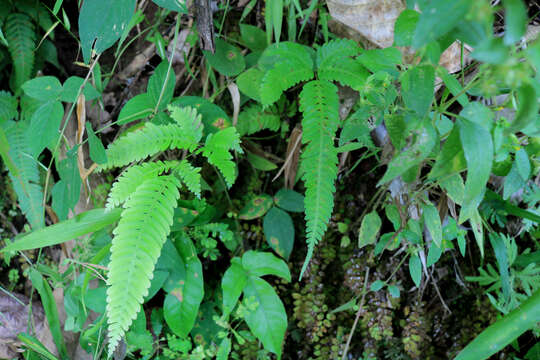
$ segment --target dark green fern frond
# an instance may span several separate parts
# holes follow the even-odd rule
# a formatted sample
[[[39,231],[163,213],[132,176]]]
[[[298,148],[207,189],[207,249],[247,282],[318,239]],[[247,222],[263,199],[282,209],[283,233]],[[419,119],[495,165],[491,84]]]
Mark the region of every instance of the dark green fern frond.
[[[136,317],[145,296],[147,295],[156,262],[172,225],[173,215],[179,196],[178,188],[181,182],[173,176],[159,176],[145,181],[137,188],[135,192],[126,202],[125,207],[118,225],[113,232],[114,236],[111,249],[111,258],[109,266],[107,297],[107,308],[109,347],[109,353],[112,354],[120,340],[129,328],[132,322]]]
[[[14,120],[17,115],[17,101],[15,97],[8,92],[4,91],[0,91],[0,124],[8,120]]]
[[[35,27],[30,17],[21,13],[13,13],[7,17],[4,28],[4,33],[9,45],[8,49],[12,58],[13,66],[13,88],[16,92],[25,81],[29,80],[32,76],[32,71],[34,63],[34,52],[36,40]]]
[[[194,145],[191,138],[183,133],[182,129],[178,124],[156,125],[148,123],[141,129],[130,133],[118,139],[108,147],[106,151],[108,162],[100,166],[100,170],[115,167],[119,167],[127,165],[132,162],[141,160],[169,149],[181,148],[182,149],[191,149]]]
[[[236,167],[231,154],[229,150],[234,150],[242,154],[242,150],[240,147],[240,138],[238,133],[234,127],[230,127],[216,133],[208,135],[205,146],[202,149],[203,155],[207,157],[209,163],[217,167],[223,175],[228,186],[230,187],[234,183],[236,176]]]
[[[259,62],[259,66],[267,70],[263,78],[261,86],[261,101],[264,106],[270,105],[279,99],[283,91],[284,91],[300,82],[312,79],[314,75],[313,70],[313,60],[311,55],[305,46],[299,44],[288,42],[282,42],[268,47],[263,54]]]
[[[351,57],[358,55],[360,51],[360,47],[352,40],[341,39],[331,41],[320,47],[317,51],[317,69],[319,80],[338,81],[343,85],[348,86],[355,90],[360,90],[370,73],[357,61]]]
[[[9,147],[9,155],[18,170],[18,174],[9,173],[14,189],[19,201],[19,206],[34,230],[44,226],[44,210],[42,205],[43,197],[42,188],[39,181],[39,175],[37,161],[31,157],[26,134],[28,126],[26,121],[17,122],[9,121],[5,125],[5,132]]]
[[[239,115],[236,127],[241,136],[250,135],[259,131],[266,129],[273,131],[277,131],[281,124],[280,116],[273,112],[267,110],[263,110],[261,106],[257,104],[254,104],[244,109]]]
[[[176,174],[180,177],[182,181],[190,191],[200,198],[201,192],[201,176],[200,174],[201,168],[193,167],[188,161],[184,159],[178,163],[174,170]]]
[[[202,119],[201,115],[198,115],[196,109],[189,107],[184,107],[172,106],[170,104],[168,108],[171,113],[171,117],[173,118],[180,128],[185,140],[194,145],[187,150],[193,151],[198,144],[201,139],[203,135],[203,128]]]
[[[179,165],[179,161],[166,161],[164,162],[158,161],[153,163],[144,163],[140,165],[133,166],[126,170],[121,175],[113,185],[110,191],[107,201],[106,208],[111,209],[120,205],[130,198],[130,196],[134,194],[136,189],[144,182],[157,176],[162,174]]]
[[[305,207],[306,231],[308,247],[308,253],[301,272],[302,276],[311,258],[315,246],[325,233],[333,208],[333,195],[335,191],[335,181],[337,177],[338,165],[337,151],[334,145],[334,137],[339,125],[339,101],[336,86],[327,81],[312,81],[305,85],[300,95],[300,109],[303,114],[302,126],[303,130],[302,141],[306,146],[302,154],[302,166],[305,171],[303,177],[306,189],[305,199],[304,203]]]

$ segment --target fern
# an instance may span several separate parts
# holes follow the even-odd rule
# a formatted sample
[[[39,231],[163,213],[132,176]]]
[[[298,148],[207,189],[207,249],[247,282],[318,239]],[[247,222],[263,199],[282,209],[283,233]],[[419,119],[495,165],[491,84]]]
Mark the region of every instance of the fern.
[[[113,185],[109,194],[107,201],[106,208],[111,209],[118,206],[126,201],[136,190],[142,183],[157,176],[162,174],[179,165],[179,161],[167,161],[163,162],[159,161],[152,163],[145,163],[131,167],[122,174]]]
[[[13,13],[8,16],[5,23],[4,32],[9,45],[8,49],[12,59],[14,71],[13,72],[13,88],[16,92],[25,81],[29,80],[32,76],[32,71],[34,63],[34,53],[36,38],[34,25],[30,17],[21,13]]]
[[[300,109],[303,114],[302,126],[303,130],[302,142],[307,145],[302,154],[302,165],[305,170],[303,178],[306,187],[305,204],[306,231],[308,247],[308,252],[300,276],[301,278],[311,258],[315,246],[325,233],[333,208],[333,195],[335,191],[335,181],[337,177],[338,163],[337,151],[334,146],[334,137],[339,125],[339,101],[337,93],[337,87],[328,81],[312,81],[305,85],[300,95]]]
[[[183,135],[186,141],[192,143],[192,147],[186,149],[192,151],[193,151],[201,139],[203,135],[203,129],[202,118],[200,114],[199,116],[194,108],[188,107],[181,108],[177,106],[171,106],[170,104],[168,108],[171,113],[171,117],[173,118],[180,128]]]
[[[193,167],[188,161],[184,159],[176,166],[174,170],[176,174],[180,177],[187,188],[199,198],[201,194],[201,181],[200,168]]]
[[[250,135],[259,131],[266,129],[274,131],[278,130],[281,124],[280,116],[275,113],[263,110],[261,106],[256,104],[248,107],[239,114],[238,121],[236,128],[241,136]]]
[[[18,174],[14,174],[10,171],[9,175],[18,198],[20,207],[33,229],[37,229],[44,226],[44,210],[42,205],[43,197],[42,188],[39,183],[39,175],[37,161],[29,155],[30,151],[27,140],[26,133],[28,126],[28,122],[24,121],[16,122],[8,121],[5,126],[5,131],[9,146],[9,155],[18,170]]]
[[[242,150],[239,145],[240,143],[239,135],[234,127],[230,127],[213,134],[209,134],[206,141],[205,145],[202,149],[203,155],[207,157],[209,163],[217,167],[223,175],[228,187],[232,186],[236,177],[236,168],[235,164],[232,160],[232,156],[229,150],[234,150],[242,154]]]
[[[17,115],[17,99],[8,92],[4,91],[0,91],[0,125],[5,121],[15,119]]]
[[[261,101],[264,107],[270,105],[277,101],[283,92],[293,86],[300,82],[312,79],[314,75],[313,70],[313,59],[306,47],[299,44],[288,42],[282,42],[268,47],[263,54],[259,62],[259,66],[264,66],[265,62],[273,64],[263,77],[260,91],[261,93]]]
[[[113,232],[114,236],[111,249],[111,260],[109,266],[107,298],[107,311],[109,335],[109,353],[113,353],[118,343],[136,317],[144,298],[147,294],[154,268],[172,224],[174,209],[177,204],[179,193],[177,188],[181,183],[173,176],[159,176],[143,182],[126,202],[125,207],[118,225]]]

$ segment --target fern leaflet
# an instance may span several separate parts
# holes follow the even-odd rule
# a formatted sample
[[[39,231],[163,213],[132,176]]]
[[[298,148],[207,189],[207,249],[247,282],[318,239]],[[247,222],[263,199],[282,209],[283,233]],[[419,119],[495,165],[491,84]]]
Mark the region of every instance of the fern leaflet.
[[[173,215],[179,196],[178,187],[181,183],[173,176],[159,176],[145,181],[138,187],[133,195],[127,200],[118,225],[113,232],[114,236],[111,249],[111,260],[109,266],[107,298],[107,311],[109,335],[109,353],[113,353],[118,343],[136,317],[144,298],[147,294],[154,268],[173,221]]]
[[[261,106],[257,104],[248,107],[239,114],[238,121],[236,127],[240,135],[250,135],[259,131],[266,129],[274,131],[278,130],[281,124],[280,116],[272,112],[263,110]]]
[[[201,176],[200,174],[201,168],[193,167],[188,161],[184,159],[178,163],[174,170],[176,174],[180,177],[182,181],[190,191],[200,198],[201,192]]]
[[[300,276],[301,278],[311,258],[315,246],[325,233],[333,208],[333,195],[335,191],[335,181],[337,177],[338,163],[337,151],[334,145],[334,137],[339,125],[339,101],[337,93],[337,87],[328,81],[312,81],[305,85],[300,95],[300,109],[303,114],[302,124],[303,128],[302,143],[307,144],[302,155],[302,165],[305,171],[303,177],[306,188],[306,195],[304,200],[308,251]]]
[[[191,148],[188,148],[188,150],[193,151],[201,139],[203,135],[203,128],[202,119],[201,115],[198,115],[195,109],[190,107],[182,107],[184,108],[169,105],[168,109],[171,113],[171,117],[173,118],[180,128],[185,140],[193,144]]]
[[[34,63],[34,53],[36,38],[34,25],[29,16],[21,13],[13,13],[8,16],[5,23],[4,32],[9,45],[8,49],[12,59],[14,69],[13,74],[13,88],[16,92],[25,81],[29,80],[32,76],[32,71]]]
[[[17,99],[8,92],[4,91],[0,91],[0,125],[5,121],[15,119],[17,115]]]
[[[217,167],[223,175],[228,187],[232,186],[236,177],[236,168],[235,164],[232,160],[232,154],[228,151],[234,150],[242,154],[242,150],[240,147],[240,139],[235,127],[230,127],[216,133],[208,135],[205,145],[202,149],[203,155],[207,157],[209,163]]]

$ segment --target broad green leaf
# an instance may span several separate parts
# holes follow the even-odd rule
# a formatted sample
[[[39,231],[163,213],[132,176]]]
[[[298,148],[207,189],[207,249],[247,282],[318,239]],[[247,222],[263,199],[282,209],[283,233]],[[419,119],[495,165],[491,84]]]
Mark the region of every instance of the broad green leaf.
[[[438,210],[434,205],[431,202],[422,204],[422,209],[425,223],[430,233],[433,240],[437,244],[438,248],[442,246],[442,228],[441,221]]]
[[[459,128],[454,127],[444,144],[436,159],[436,161],[428,176],[429,180],[440,179],[444,179],[449,175],[458,173],[466,169],[467,165],[464,155],[463,148],[459,135]]]
[[[78,166],[77,153],[75,148],[67,152],[67,157],[56,164],[61,180],[55,184],[52,191],[53,203],[53,208],[61,220],[65,220],[67,218],[68,210],[73,209],[79,200],[81,187],[82,184]]]
[[[436,263],[440,258],[442,254],[442,250],[440,246],[434,242],[432,242],[429,248],[428,254],[426,262],[426,266],[429,267]]]
[[[273,199],[269,195],[265,194],[260,194],[262,195],[252,197],[246,204],[239,213],[239,219],[246,220],[250,220],[258,218],[264,216],[271,207],[273,203]]]
[[[136,120],[145,118],[151,114],[154,109],[154,105],[153,101],[147,93],[142,93],[130,99],[123,107],[118,117],[117,124],[120,125],[128,123]]]
[[[90,157],[95,163],[99,164],[103,164],[107,163],[107,156],[104,147],[101,141],[94,132],[90,123],[91,122],[86,122],[86,128],[88,136],[89,149]]]
[[[135,11],[136,0],[117,0],[113,2],[106,0],[93,0],[83,2],[79,15],[79,33],[83,55],[85,63],[89,63],[91,58],[92,50],[99,54],[113,45],[121,36]]]
[[[188,10],[186,6],[186,1],[184,0],[152,0],[153,2],[162,7],[169,10],[178,12],[182,14],[187,14]]]
[[[71,76],[64,82],[60,96],[60,100],[65,102],[69,102],[73,103],[77,101],[78,96],[80,88],[84,82],[83,78],[76,76]],[[88,82],[87,82],[82,92],[84,95],[86,101],[94,100],[100,96],[100,93]]]
[[[508,199],[512,195],[522,188],[526,185],[526,180],[524,180],[520,174],[517,163],[517,158],[514,162],[510,171],[505,178],[504,184],[503,195],[503,199]]]
[[[157,262],[155,270],[168,271],[169,275],[162,287],[165,292],[169,293],[176,289],[181,281],[185,281],[186,277],[186,267],[183,259],[178,252],[173,242],[173,238],[168,238],[164,244]]]
[[[62,105],[59,101],[53,101],[51,102],[47,102],[40,106],[31,118],[30,125],[26,133],[31,156],[36,157],[41,153],[44,148],[53,146],[60,134],[60,127],[64,113],[64,109]]]
[[[268,275],[273,275],[278,276],[288,281],[291,281],[291,277],[289,269],[286,263],[281,259],[268,252],[247,251],[242,257],[242,267],[252,276],[256,276],[258,277]]]
[[[520,148],[516,153],[515,161],[517,168],[519,174],[523,180],[528,180],[529,177],[531,173],[531,166],[527,152],[524,148]]]
[[[372,211],[366,215],[362,220],[361,226],[359,232],[358,247],[361,248],[367,245],[375,243],[377,235],[380,229],[382,222],[379,216],[376,211]]]
[[[261,29],[255,26],[246,24],[239,24],[241,37],[247,47],[252,51],[261,51],[265,49],[267,44],[266,41],[266,36],[265,32]]]
[[[447,176],[440,180],[440,186],[446,191],[448,196],[456,203],[460,205],[463,203],[465,188],[461,175],[457,173],[452,174],[454,175]]]
[[[244,304],[248,298],[250,302],[254,302],[258,304],[255,310],[248,312],[244,318],[250,330],[263,343],[264,348],[276,354],[279,360],[281,357],[282,347],[287,326],[287,316],[283,304],[273,288],[265,281],[257,277],[249,277],[247,284],[244,289]]]
[[[390,294],[393,298],[399,298],[400,296],[400,290],[398,286],[394,285],[389,285],[388,288],[388,290]]]
[[[70,219],[29,233],[18,236],[12,243],[0,250],[0,252],[29,250],[49,246],[56,245],[73,239],[91,232],[94,232],[107,226],[117,221],[120,217],[121,209],[115,209],[108,211],[99,207],[99,209],[94,209],[81,213]]]
[[[377,280],[373,282],[370,287],[370,290],[375,292],[378,291],[383,288],[385,284],[384,282],[380,280]]]
[[[430,42],[444,35],[454,28],[460,21],[464,19],[472,3],[468,0],[458,0],[454,1],[440,0],[432,0],[423,9],[417,24],[412,41],[412,46],[417,49]]]
[[[168,62],[164,60],[157,66],[149,80],[147,90],[148,95],[154,107],[159,111],[164,110],[170,102],[173,96],[176,80],[174,69],[169,66]]]
[[[222,340],[218,348],[218,350],[216,356],[216,360],[228,360],[231,349],[231,340],[227,337]]]
[[[39,293],[48,324],[50,330],[55,344],[60,354],[61,359],[68,358],[67,350],[65,345],[55,299],[52,293],[52,291],[48,283],[36,269],[30,267],[29,277],[34,287]]]
[[[248,275],[242,266],[239,258],[233,258],[231,262],[231,266],[227,269],[222,279],[221,285],[223,293],[223,313],[226,317],[230,314],[236,305],[241,294],[248,281]]]
[[[409,269],[410,275],[413,281],[417,287],[419,287],[421,282],[422,274],[422,268],[421,261],[418,255],[416,254],[410,256],[409,261]]]
[[[494,115],[492,111],[482,103],[475,101],[467,104],[460,113],[460,115],[470,121],[478,124],[485,128],[486,130],[491,132],[493,127],[494,119]]]
[[[56,77],[52,76],[41,76],[27,81],[22,85],[22,89],[23,89],[26,95],[44,102],[57,100],[60,95],[62,91],[62,86],[60,82]]]
[[[511,50],[506,46],[505,46],[501,38],[491,38],[483,41],[477,46],[475,47],[473,52],[470,55],[473,59],[490,64],[501,64],[505,62],[509,56]]]
[[[467,179],[465,185],[464,201],[462,207],[459,218],[459,223],[462,223],[471,217],[473,212],[477,209],[483,197],[490,174],[493,160],[493,145],[491,135],[485,128],[473,122],[463,119],[459,119],[457,123],[467,165]]]
[[[18,172],[19,172],[16,165],[14,164],[13,160],[9,154],[9,144],[5,133],[3,129],[0,126],[0,155],[4,163],[9,170],[15,177],[18,176]]]
[[[525,128],[530,124],[538,121],[539,117],[538,116],[539,104],[537,100],[537,95],[534,87],[530,84],[526,84],[521,86],[518,90],[517,95],[519,102],[519,104],[516,115],[509,128],[505,129],[507,133],[516,132]]]
[[[448,89],[453,96],[458,96],[457,100],[461,106],[466,106],[469,102],[468,97],[461,84],[455,77],[454,75],[448,73],[448,71],[443,66],[439,66],[436,70],[437,76],[441,78]]]
[[[394,228],[396,231],[400,228],[401,224],[401,220],[398,208],[395,204],[390,204],[385,207],[385,213],[388,219],[392,224]]]
[[[505,45],[512,45],[521,39],[526,32],[528,20],[527,8],[523,1],[524,0],[503,0],[503,4],[505,11],[504,15],[505,25],[504,37],[503,37]]]
[[[216,39],[215,41],[216,49],[214,54],[209,51],[203,50],[204,55],[209,64],[220,73],[226,76],[235,76],[241,73],[245,67],[245,60],[239,48],[228,43],[221,39]]]
[[[257,68],[250,68],[238,76],[236,80],[239,89],[243,94],[256,101],[261,102],[260,88],[264,74],[262,71]]]
[[[185,97],[176,98],[172,103],[172,105],[183,107],[188,106],[194,107],[201,116],[204,127],[204,132],[205,136],[209,134],[217,132],[231,126],[231,121],[228,116],[221,107],[212,103],[207,99],[195,96],[183,96]]]
[[[255,169],[263,171],[269,171],[277,169],[277,165],[263,157],[254,154],[250,152],[247,152],[247,159],[249,162]]]
[[[296,191],[284,188],[283,188],[278,191],[274,197],[274,201],[277,206],[287,211],[292,212],[304,212],[304,196]]]
[[[435,75],[435,70],[433,66],[429,65],[419,65],[405,71],[400,78],[401,83],[402,95],[406,107],[416,112],[421,118],[426,116],[433,100]]]
[[[455,360],[469,360],[486,359],[501,350],[526,331],[533,328],[540,320],[540,289],[538,289],[516,309],[495,322],[481,333],[458,354]]]
[[[402,57],[401,52],[397,48],[393,47],[381,49],[371,49],[363,51],[361,55],[357,58],[360,63],[369,70],[373,73],[378,73],[376,72],[382,71],[386,72],[393,77],[397,78],[399,74],[398,70],[396,69],[396,65],[401,63]]]
[[[394,44],[397,46],[411,46],[414,34],[415,29],[420,16],[419,12],[412,10],[408,9],[401,12],[395,23],[394,34]]]
[[[0,127],[4,121],[13,120],[17,117],[18,113],[17,106],[18,108],[18,103],[16,97],[12,95],[6,91],[0,91]]]
[[[288,260],[293,248],[295,231],[291,217],[284,211],[276,207],[272,207],[264,217],[263,222],[263,228],[265,236],[267,242],[274,251],[283,258]]]
[[[187,337],[194,325],[199,309],[200,304],[204,296],[204,283],[203,278],[202,265],[197,256],[196,248],[187,236],[183,235],[177,237],[174,242],[176,248],[184,263],[186,276],[184,280],[179,281],[173,289],[166,295],[163,307],[164,317],[168,325],[175,334],[182,337]]]

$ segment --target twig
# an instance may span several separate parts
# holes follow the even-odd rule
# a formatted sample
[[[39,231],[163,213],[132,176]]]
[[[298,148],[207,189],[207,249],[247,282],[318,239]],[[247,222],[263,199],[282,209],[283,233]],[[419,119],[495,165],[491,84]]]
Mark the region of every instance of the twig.
[[[344,350],[342,358],[342,360],[345,360],[347,355],[348,349],[350,345],[352,338],[353,335],[361,314],[363,305],[367,291],[367,286],[370,268],[366,266],[366,271],[363,289],[363,292],[361,300],[356,315],[355,319],[347,340]]]

